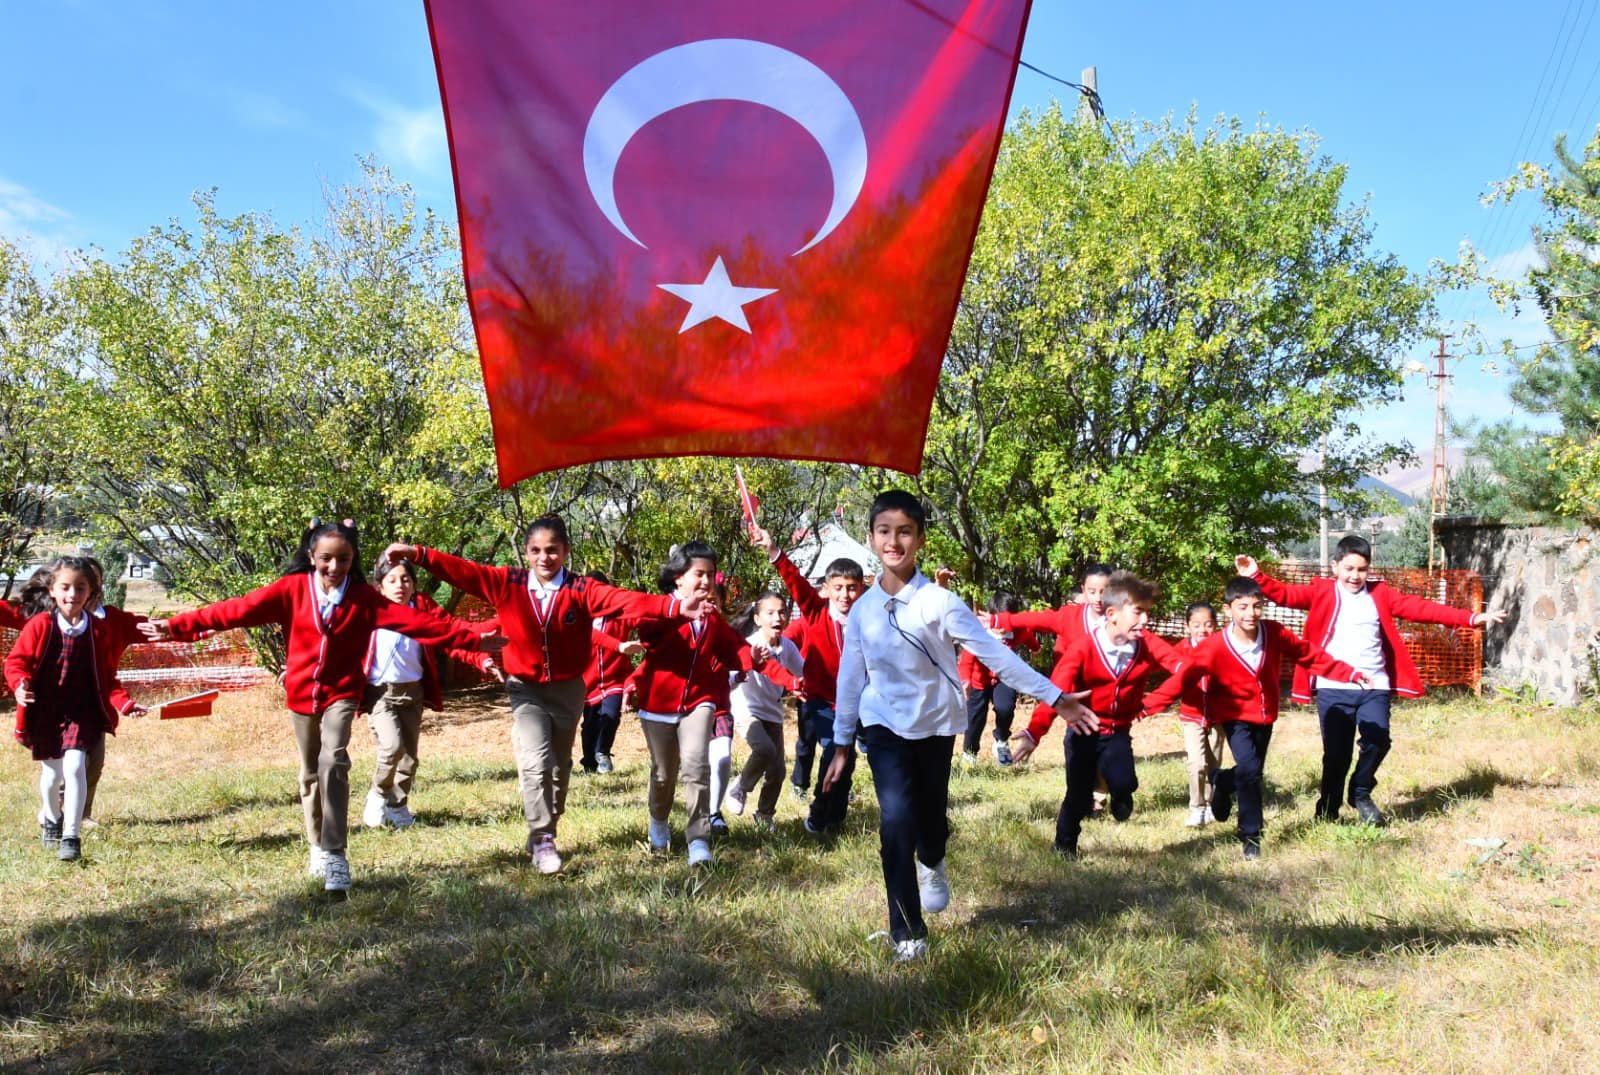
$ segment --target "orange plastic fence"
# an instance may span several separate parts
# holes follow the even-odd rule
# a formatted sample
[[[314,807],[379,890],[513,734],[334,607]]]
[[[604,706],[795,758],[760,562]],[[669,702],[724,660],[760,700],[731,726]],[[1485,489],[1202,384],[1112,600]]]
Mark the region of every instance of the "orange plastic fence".
[[[1465,686],[1477,691],[1482,677],[1482,632],[1475,628],[1450,628],[1437,625],[1399,621],[1400,634],[1417,667],[1425,687]],[[1483,583],[1477,572],[1462,570],[1439,570],[1431,572],[1419,569],[1388,568],[1373,571],[1373,575],[1399,591],[1441,604],[1476,612],[1483,608]],[[1298,561],[1262,565],[1271,576],[1289,584],[1303,584],[1315,578],[1331,576],[1325,565]],[[1300,635],[1305,631],[1306,612],[1268,603],[1268,617],[1283,623]],[[1179,616],[1170,616],[1151,626],[1165,638],[1180,638],[1186,630]]]
[[[121,658],[118,676],[135,698],[144,701],[156,696],[213,689],[228,691],[246,689],[267,680],[268,672],[257,664],[244,632],[235,630],[222,632],[194,643],[167,642],[138,644],[128,648]],[[16,639],[17,631],[6,629],[3,633],[3,646],[7,652]]]

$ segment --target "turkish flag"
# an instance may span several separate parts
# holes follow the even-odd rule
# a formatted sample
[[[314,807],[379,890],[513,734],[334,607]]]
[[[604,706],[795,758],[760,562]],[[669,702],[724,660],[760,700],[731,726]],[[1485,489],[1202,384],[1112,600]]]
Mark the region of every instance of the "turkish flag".
[[[431,0],[427,7],[452,151],[465,271],[504,485],[549,469],[607,459],[703,454],[817,459],[919,471],[929,411],[1003,126],[1030,0],[860,0],[534,3],[520,0]]]

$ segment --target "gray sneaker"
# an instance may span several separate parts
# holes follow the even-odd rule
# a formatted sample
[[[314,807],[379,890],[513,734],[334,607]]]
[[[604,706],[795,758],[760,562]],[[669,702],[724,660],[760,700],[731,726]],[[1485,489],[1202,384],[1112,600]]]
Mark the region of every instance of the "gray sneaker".
[[[81,839],[76,836],[61,836],[57,858],[61,861],[75,861],[81,857]]]
[[[614,767],[611,755],[607,754],[597,754],[596,759],[597,766],[596,771],[601,774],[608,774],[613,772]]]
[[[348,892],[351,887],[351,870],[346,855],[341,852],[327,852],[324,856],[324,890],[330,892]]]

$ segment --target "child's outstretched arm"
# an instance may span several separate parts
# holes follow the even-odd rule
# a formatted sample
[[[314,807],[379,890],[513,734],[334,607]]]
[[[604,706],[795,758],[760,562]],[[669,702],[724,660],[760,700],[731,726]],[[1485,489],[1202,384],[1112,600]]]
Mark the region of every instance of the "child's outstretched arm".
[[[1287,628],[1277,625],[1286,651],[1295,662],[1306,666],[1312,675],[1348,682],[1364,688],[1368,682],[1367,676],[1346,663],[1331,656],[1322,647],[1299,636]]]
[[[384,558],[389,563],[408,560],[455,588],[472,594],[497,606],[510,598],[509,568],[482,564],[428,547],[397,542],[386,547]]]
[[[751,541],[767,553],[769,561],[777,570],[801,613],[806,616],[818,614],[827,608],[827,602],[792,561],[783,553],[767,530],[757,527],[752,530]]]
[[[303,575],[291,575],[239,597],[223,600],[164,620],[154,619],[137,624],[140,633],[150,640],[164,640],[193,641],[205,632],[286,623],[293,613],[287,594],[288,585],[306,585]]]
[[[1088,695],[1069,694],[1028,665],[1008,647],[992,635],[989,630],[966,605],[953,595],[948,594],[940,625],[948,639],[965,647],[1004,682],[1015,690],[1049,704],[1073,731],[1087,732],[1099,729],[1099,718],[1080,702]]]
[[[1315,587],[1311,585],[1293,585],[1282,582],[1266,574],[1255,559],[1247,555],[1237,555],[1234,562],[1237,574],[1255,580],[1268,600],[1280,606],[1305,610],[1310,610],[1315,594]]]
[[[1453,627],[1477,627],[1491,624],[1499,625],[1506,619],[1504,610],[1472,612],[1401,592],[1391,588],[1389,598],[1390,610],[1396,618],[1414,622],[1432,623]]]
[[[498,632],[498,622],[488,625],[457,619],[432,609],[415,609],[379,596],[375,605],[375,625],[380,628],[396,631],[426,645],[443,645],[449,648],[476,653],[497,651],[505,640]]]

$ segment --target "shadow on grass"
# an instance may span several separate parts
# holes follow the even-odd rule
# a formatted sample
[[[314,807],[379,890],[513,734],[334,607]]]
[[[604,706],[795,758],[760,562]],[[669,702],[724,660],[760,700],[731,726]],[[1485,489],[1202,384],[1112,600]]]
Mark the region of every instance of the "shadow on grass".
[[[1405,801],[1391,804],[1390,812],[1393,817],[1406,820],[1415,820],[1448,812],[1456,807],[1463,800],[1489,799],[1497,787],[1514,785],[1517,781],[1504,775],[1493,765],[1472,762],[1464,775],[1446,783],[1421,790]]]

